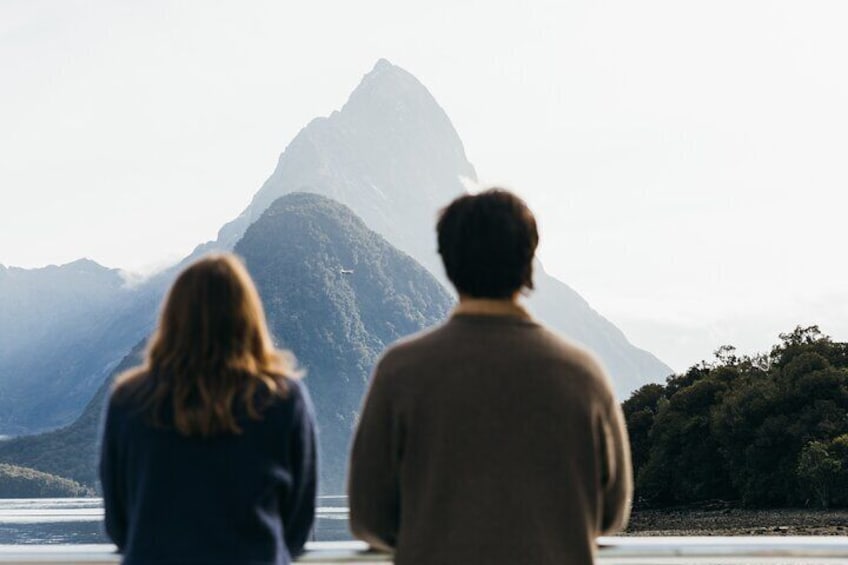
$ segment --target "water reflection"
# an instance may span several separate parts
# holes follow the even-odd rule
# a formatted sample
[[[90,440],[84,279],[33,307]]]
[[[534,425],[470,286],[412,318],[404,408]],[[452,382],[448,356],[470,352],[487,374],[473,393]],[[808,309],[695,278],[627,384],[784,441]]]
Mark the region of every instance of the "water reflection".
[[[0,544],[88,544],[109,543],[102,526],[102,500],[97,498],[60,498],[56,499],[0,499]],[[321,497],[313,541],[341,541],[351,539],[347,526],[346,497]]]

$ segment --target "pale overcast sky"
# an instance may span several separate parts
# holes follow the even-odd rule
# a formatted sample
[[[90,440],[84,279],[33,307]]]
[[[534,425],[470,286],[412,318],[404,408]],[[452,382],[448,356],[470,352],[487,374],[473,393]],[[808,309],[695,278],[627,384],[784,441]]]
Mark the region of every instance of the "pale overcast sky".
[[[279,153],[306,122],[340,107],[365,72],[382,56],[414,73],[431,91],[453,121],[483,182],[504,184],[522,194],[539,215],[542,231],[541,256],[548,270],[572,286],[637,343],[679,370],[709,356],[720,345],[733,342],[744,352],[764,350],[793,325],[816,323],[837,339],[848,340],[848,263],[844,258],[848,139],[848,3],[842,1],[718,0],[519,2],[504,1],[212,2],[47,1],[5,0],[0,5],[0,264],[33,267],[88,257],[108,266],[142,271],[185,255],[243,209],[274,167]]]

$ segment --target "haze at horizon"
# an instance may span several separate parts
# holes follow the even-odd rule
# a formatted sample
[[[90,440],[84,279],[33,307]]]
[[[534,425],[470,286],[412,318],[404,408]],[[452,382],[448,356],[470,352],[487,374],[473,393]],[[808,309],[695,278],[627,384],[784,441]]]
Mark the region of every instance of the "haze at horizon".
[[[747,352],[761,351],[797,324],[815,323],[837,339],[848,339],[847,267],[840,263],[846,172],[840,161],[846,147],[848,78],[837,70],[848,43],[841,30],[846,8],[837,2],[800,6],[788,2],[646,3],[546,3],[527,8],[478,2],[445,3],[409,8],[381,2],[335,6],[327,2],[290,9],[270,3],[228,7],[194,3],[12,3],[0,7],[0,59],[12,87],[0,91],[0,148],[7,157],[0,165],[0,264],[32,267],[89,257],[107,266],[136,270],[181,258],[238,214],[274,167],[276,158],[301,127],[341,106],[349,92],[380,56],[407,69],[427,86],[452,119],[484,184],[503,184],[518,191],[538,213],[542,230],[541,257],[547,269],[579,291],[597,310],[624,329],[630,339],[681,371],[723,344],[731,342]]]

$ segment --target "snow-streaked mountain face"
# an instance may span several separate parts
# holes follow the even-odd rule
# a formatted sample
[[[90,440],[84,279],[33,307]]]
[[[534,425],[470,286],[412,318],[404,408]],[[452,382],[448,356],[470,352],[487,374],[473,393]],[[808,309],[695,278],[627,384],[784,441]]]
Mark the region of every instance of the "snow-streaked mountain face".
[[[305,191],[320,193],[353,208],[366,224],[440,276],[441,267],[437,257],[433,228],[438,210],[454,197],[464,192],[462,177],[476,181],[475,169],[467,160],[462,142],[447,116],[429,92],[414,76],[384,60],[380,60],[354,91],[343,108],[327,117],[314,119],[295,137],[280,157],[276,169],[240,216],[220,230],[218,243],[230,248],[246,229],[276,198],[290,192]]]
[[[435,224],[438,211],[455,197],[466,191],[463,178],[476,183],[476,170],[467,160],[462,142],[446,114],[426,88],[412,74],[381,59],[356,88],[343,108],[327,117],[315,119],[298,134],[280,157],[276,169],[240,216],[219,231],[218,245],[230,248],[251,223],[279,196],[296,190],[320,193],[351,207],[369,226],[426,267],[445,284],[445,275],[436,249]],[[530,309],[539,319],[558,331],[593,350],[609,370],[619,397],[624,397],[643,384],[664,379],[673,371],[651,354],[633,346],[619,329],[592,309],[586,301],[564,283],[547,274],[537,261],[535,272],[537,290],[528,299]]]

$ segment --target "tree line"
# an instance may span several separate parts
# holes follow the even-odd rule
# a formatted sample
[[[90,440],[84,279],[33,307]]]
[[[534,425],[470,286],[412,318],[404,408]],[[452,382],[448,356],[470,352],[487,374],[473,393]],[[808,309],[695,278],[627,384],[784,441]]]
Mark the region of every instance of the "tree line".
[[[632,444],[637,505],[667,506],[716,499],[735,500],[752,507],[807,506],[848,506],[848,343],[835,342],[813,325],[780,335],[780,342],[766,354],[740,357],[733,346],[724,346],[715,352],[715,361],[694,366],[683,374],[670,376],[664,384],[648,384],[637,390],[622,404]]]
[[[4,464],[0,464],[0,498],[30,498],[53,497],[85,497],[95,495],[93,490],[74,481],[32,469]]]
[[[647,384],[636,391],[623,404],[632,447],[637,505],[666,506],[718,499],[737,500],[748,507],[823,506],[848,506],[848,343],[835,342],[813,325],[784,334],[768,354],[740,357],[732,346],[720,347],[713,362],[696,365],[683,374],[670,376],[664,384]],[[76,478],[93,486],[94,480],[96,425],[100,410],[91,409],[78,422],[62,430],[3,442],[1,461]],[[0,471],[0,496],[22,496],[25,481],[28,496],[45,496],[31,492],[34,482],[44,485],[45,477],[36,477],[18,467],[4,466]],[[102,405],[102,390],[92,405]],[[85,487],[73,483],[69,491]],[[41,485],[34,490],[46,493]],[[72,472],[78,467],[86,472]]]

